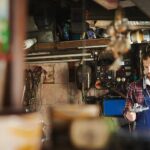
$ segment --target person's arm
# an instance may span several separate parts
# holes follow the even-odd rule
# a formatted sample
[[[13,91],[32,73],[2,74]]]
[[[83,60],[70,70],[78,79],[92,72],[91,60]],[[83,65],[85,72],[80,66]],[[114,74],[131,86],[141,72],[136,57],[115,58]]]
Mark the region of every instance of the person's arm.
[[[136,83],[131,83],[128,88],[128,90],[126,98],[126,103],[124,111],[124,116],[128,121],[132,122],[136,120],[136,113],[135,112],[131,112],[130,110],[133,106],[134,100],[134,89],[135,91],[134,87],[135,88],[134,84]]]

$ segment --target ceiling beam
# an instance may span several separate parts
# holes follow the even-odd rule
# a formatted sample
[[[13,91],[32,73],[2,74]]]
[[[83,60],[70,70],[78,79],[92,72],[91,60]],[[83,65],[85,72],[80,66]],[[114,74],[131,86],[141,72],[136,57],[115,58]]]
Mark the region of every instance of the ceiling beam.
[[[132,2],[134,2],[137,7],[141,10],[150,18],[150,0],[143,0],[145,1],[141,0],[132,0]]]
[[[99,4],[106,8],[106,9],[110,9],[108,10],[112,9],[116,9],[118,7],[118,3],[121,7],[125,8],[126,7],[132,7],[136,5],[131,1],[129,0],[120,1],[116,0],[109,1],[111,0],[92,0]]]
[[[105,0],[92,0],[99,4],[105,8],[109,10],[114,9],[116,9],[118,6],[118,0],[111,0],[113,1]]]
[[[132,2],[133,1],[127,0],[123,1],[120,1],[119,4],[122,8],[128,7],[132,7],[136,5]]]

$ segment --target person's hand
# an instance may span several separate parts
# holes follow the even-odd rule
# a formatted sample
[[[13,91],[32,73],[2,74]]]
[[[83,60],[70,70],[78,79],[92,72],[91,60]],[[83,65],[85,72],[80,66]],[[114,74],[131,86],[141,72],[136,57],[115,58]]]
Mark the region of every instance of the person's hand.
[[[125,116],[128,120],[132,122],[135,121],[136,117],[136,113],[134,112],[127,111],[125,115]]]

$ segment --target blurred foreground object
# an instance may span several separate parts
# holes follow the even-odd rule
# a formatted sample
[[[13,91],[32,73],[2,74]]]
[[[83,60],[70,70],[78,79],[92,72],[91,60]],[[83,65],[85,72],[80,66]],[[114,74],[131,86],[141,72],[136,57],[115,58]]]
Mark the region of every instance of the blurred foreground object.
[[[9,37],[10,39],[9,32],[9,0],[1,0],[0,3],[0,11],[1,9],[0,14],[0,53],[2,52],[6,52],[4,53],[8,52],[9,44]]]
[[[114,22],[110,24],[110,25],[107,29],[107,31],[111,38],[111,40],[107,48],[107,50],[111,50],[112,51],[115,58],[117,58],[129,51],[130,47],[130,43],[127,37],[128,23],[128,19],[124,17],[124,14],[121,8],[117,9],[119,10],[116,10],[115,18]]]
[[[149,150],[150,148],[150,134],[149,132],[145,133],[141,134],[143,133],[137,134],[139,133],[135,133],[129,134],[128,132],[124,131],[121,131],[117,133],[112,135],[112,138],[111,136],[110,141],[108,145],[106,146],[108,147],[107,150],[138,150],[136,149],[141,150]]]
[[[41,146],[41,141],[42,127],[40,123],[40,114],[36,113],[31,113],[13,112],[7,113],[1,113],[0,116],[0,131],[1,135],[0,140],[0,149],[3,150],[40,150]]]
[[[124,17],[124,13],[122,9],[120,8],[119,7],[116,11],[115,16],[115,18],[113,22],[108,26],[107,31],[107,32],[110,36],[110,42],[107,48],[106,49],[107,51],[111,51],[112,52],[114,57],[116,60],[112,65],[111,67],[110,65],[110,70],[118,70],[120,65],[120,60],[122,60],[122,56],[129,51],[130,47],[131,47],[130,42],[127,36],[128,24],[128,19]]]
[[[1,0],[0,3],[0,11],[1,9],[0,14],[0,73],[1,71],[0,78],[0,109],[2,109],[3,102],[4,90],[5,82],[7,63],[9,56],[8,57],[9,45],[10,34],[9,31],[9,0]]]
[[[51,133],[52,148],[56,150],[63,149],[67,150],[74,149],[81,149],[85,150],[90,149],[94,150],[95,149],[99,149],[104,148],[107,144],[108,141],[111,134],[112,133],[118,129],[117,121],[109,118],[105,118],[101,117],[100,118],[101,110],[98,105],[56,105],[58,106],[53,106],[50,108],[51,116],[51,120],[52,124]]]
[[[73,121],[72,125],[71,126],[70,132],[71,140],[74,146],[78,148],[89,149],[98,149],[105,148],[109,140],[109,138],[112,132],[113,132],[116,130],[117,126],[116,120],[111,120],[104,118],[94,118],[96,119],[86,120],[88,119],[81,120],[77,120]]]

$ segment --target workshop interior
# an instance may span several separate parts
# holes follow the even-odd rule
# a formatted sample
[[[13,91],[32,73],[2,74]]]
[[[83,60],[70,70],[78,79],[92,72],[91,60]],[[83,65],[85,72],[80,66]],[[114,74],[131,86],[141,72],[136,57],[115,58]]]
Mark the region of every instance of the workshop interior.
[[[49,0],[1,0],[0,3],[0,98],[0,149],[5,150],[106,150],[124,150],[131,149],[148,150],[150,147],[150,134],[144,135],[133,134],[134,123],[127,120],[123,115],[128,87],[131,83],[143,78],[142,52],[150,49],[150,0]]]

